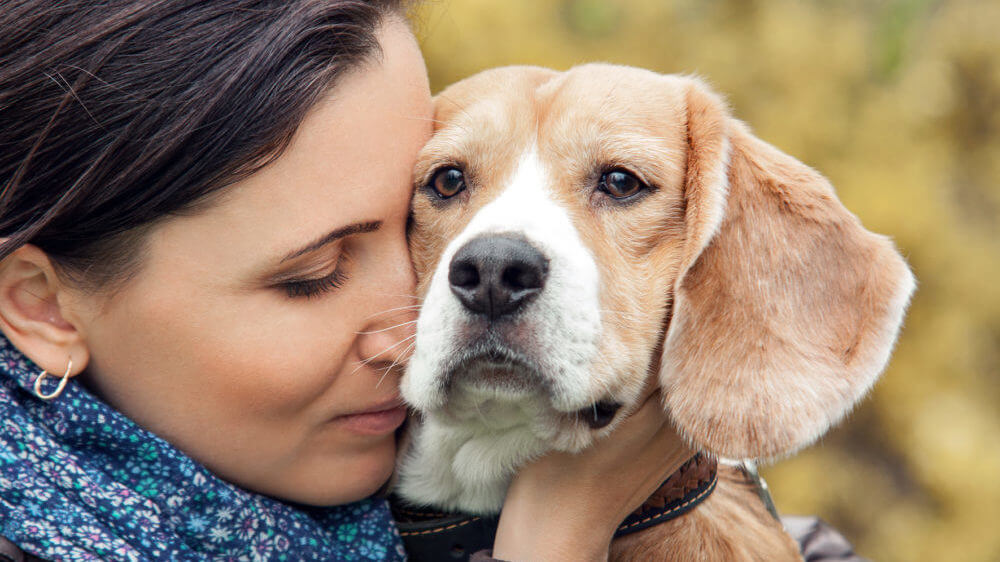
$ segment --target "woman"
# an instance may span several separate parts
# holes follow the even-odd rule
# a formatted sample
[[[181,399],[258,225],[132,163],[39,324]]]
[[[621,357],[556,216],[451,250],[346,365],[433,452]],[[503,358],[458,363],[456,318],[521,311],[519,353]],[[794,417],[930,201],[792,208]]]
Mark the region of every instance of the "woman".
[[[384,501],[373,496],[390,477],[396,452],[395,431],[406,417],[396,389],[415,290],[405,239],[412,162],[430,132],[430,101],[424,64],[397,1],[318,0],[119,0],[87,3],[7,1],[0,4],[0,181],[0,514],[0,535],[31,555],[58,560],[254,558],[267,560],[396,559],[404,555]],[[643,472],[675,440],[652,400],[623,426],[621,435],[580,456],[552,455],[526,469],[511,488],[495,545],[497,557],[603,558],[614,527],[657,486],[673,467]]]

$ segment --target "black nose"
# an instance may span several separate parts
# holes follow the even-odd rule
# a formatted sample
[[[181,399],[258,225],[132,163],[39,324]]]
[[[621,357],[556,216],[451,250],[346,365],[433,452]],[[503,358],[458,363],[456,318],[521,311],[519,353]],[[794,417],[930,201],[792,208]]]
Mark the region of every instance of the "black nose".
[[[539,294],[544,286],[548,271],[548,260],[524,238],[516,235],[500,234],[474,238],[461,247],[452,259],[449,272],[449,281],[451,289],[465,308],[474,313],[485,315],[491,320],[513,313]]]

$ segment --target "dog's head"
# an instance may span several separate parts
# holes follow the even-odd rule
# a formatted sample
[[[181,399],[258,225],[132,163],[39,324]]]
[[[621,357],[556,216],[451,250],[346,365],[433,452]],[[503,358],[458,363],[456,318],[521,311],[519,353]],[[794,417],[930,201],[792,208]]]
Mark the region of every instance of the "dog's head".
[[[886,364],[914,284],[910,271],[889,240],[866,231],[837,199],[830,184],[815,171],[754,137],[745,125],[731,117],[724,102],[698,80],[609,65],[584,65],[564,73],[519,66],[488,71],[449,87],[436,100],[436,133],[418,158],[410,244],[423,300],[415,352],[402,384],[404,397],[424,414],[461,421],[466,416],[484,417],[498,403],[506,404],[504,425],[520,404],[532,404],[529,416],[545,415],[564,448],[578,447],[638,400],[650,372],[658,372],[665,405],[679,430],[701,448],[729,458],[771,458],[806,446],[839,420],[870,387]]]

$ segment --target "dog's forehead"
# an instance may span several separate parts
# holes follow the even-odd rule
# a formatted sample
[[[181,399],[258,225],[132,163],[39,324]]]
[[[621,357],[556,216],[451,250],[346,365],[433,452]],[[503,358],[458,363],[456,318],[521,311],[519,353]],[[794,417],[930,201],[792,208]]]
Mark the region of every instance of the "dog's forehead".
[[[586,123],[598,124],[608,130],[631,129],[644,132],[678,120],[683,121],[684,103],[682,78],[666,76],[640,69],[603,64],[590,64],[573,68],[560,76],[538,87],[535,103],[543,112],[539,120],[539,125],[562,128],[559,133],[565,135],[566,129]]]
[[[671,75],[661,75],[645,70],[606,64],[588,64],[563,72],[531,67],[508,67],[487,71],[460,82],[441,93],[436,100],[436,134],[421,154],[417,169],[418,177],[441,164],[460,164],[478,174],[481,184],[491,185],[508,180],[527,151],[536,152],[543,166],[561,177],[577,176],[591,172],[594,167],[630,164],[648,169],[652,175],[663,177],[677,169],[684,150],[686,119],[685,91],[687,79]]]
[[[447,136],[481,137],[486,136],[505,137],[509,140],[533,138],[540,142],[556,142],[582,136],[571,133],[589,129],[595,132],[627,129],[647,134],[666,123],[683,123],[684,101],[684,78],[658,74],[645,70],[606,64],[589,64],[576,67],[563,73],[528,67],[511,67],[485,72],[460,82],[440,95],[437,100],[439,131]]]

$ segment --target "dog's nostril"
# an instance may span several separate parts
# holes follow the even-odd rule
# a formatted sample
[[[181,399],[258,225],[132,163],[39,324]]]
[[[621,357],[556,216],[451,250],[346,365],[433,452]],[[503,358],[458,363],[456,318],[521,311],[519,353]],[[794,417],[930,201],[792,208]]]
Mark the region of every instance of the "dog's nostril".
[[[541,268],[528,264],[524,264],[518,263],[505,268],[501,277],[501,282],[506,286],[514,290],[537,289],[542,288]]]
[[[449,283],[453,286],[469,289],[473,289],[480,284],[479,270],[474,263],[466,262],[460,262],[453,264],[449,272]]]

